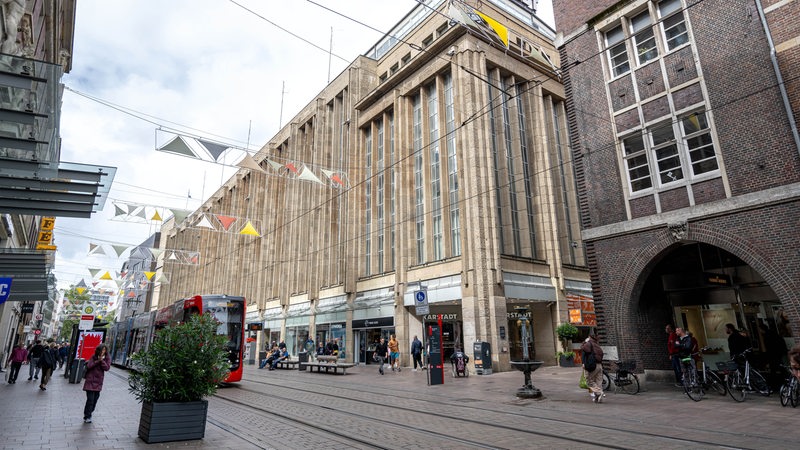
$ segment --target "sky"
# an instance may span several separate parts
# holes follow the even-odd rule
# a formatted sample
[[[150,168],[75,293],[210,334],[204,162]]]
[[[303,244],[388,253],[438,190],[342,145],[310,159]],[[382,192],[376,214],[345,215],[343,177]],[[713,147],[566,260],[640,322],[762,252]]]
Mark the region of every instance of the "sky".
[[[235,172],[235,168],[155,151],[178,132],[257,151],[353,60],[380,40],[384,35],[324,9],[328,8],[386,33],[418,3],[414,0],[315,0],[265,1],[247,0],[78,0],[71,71],[61,79],[65,86],[61,115],[62,161],[117,167],[117,172],[104,208],[87,219],[57,217],[54,238],[57,249],[55,269],[59,290],[83,281],[92,282],[88,267],[117,272],[129,254],[88,255],[90,242],[109,250],[111,244],[138,245],[158,230],[158,226],[114,220],[115,202],[194,210]],[[539,16],[553,27],[552,8],[549,0],[539,2]],[[244,154],[231,149],[225,157],[225,164],[235,164]]]

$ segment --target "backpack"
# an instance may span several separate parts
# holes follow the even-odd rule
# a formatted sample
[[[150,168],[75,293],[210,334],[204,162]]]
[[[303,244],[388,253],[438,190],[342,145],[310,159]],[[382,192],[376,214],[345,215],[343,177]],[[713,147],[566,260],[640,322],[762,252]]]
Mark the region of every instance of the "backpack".
[[[595,370],[597,366],[597,361],[594,353],[593,342],[592,345],[592,352],[584,352],[582,360],[585,370],[591,372]]]

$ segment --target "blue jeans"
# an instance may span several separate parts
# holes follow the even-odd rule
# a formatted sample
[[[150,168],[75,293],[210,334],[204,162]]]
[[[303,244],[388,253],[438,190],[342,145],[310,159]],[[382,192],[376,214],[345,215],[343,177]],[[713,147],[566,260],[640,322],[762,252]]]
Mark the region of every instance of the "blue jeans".
[[[41,368],[36,366],[38,366],[39,358],[31,358],[30,360],[29,377],[33,377],[35,376],[38,378]]]
[[[675,375],[676,383],[682,383],[682,364],[680,360],[680,356],[676,354],[671,356],[672,363],[672,367]]]

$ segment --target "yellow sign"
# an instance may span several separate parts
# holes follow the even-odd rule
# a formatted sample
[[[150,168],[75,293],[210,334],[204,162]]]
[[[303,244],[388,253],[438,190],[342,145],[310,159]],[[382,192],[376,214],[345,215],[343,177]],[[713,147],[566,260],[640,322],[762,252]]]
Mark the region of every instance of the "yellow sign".
[[[42,217],[40,223],[40,229],[44,231],[52,231],[54,228],[55,221],[55,217]]]
[[[574,323],[573,324],[582,322],[582,313],[581,309],[569,309],[569,315],[570,323]]]
[[[83,313],[89,315],[93,314],[95,310],[95,308],[91,305],[86,305],[83,310]]]
[[[37,242],[43,244],[49,244],[52,240],[52,231],[40,231],[38,234]]]
[[[37,244],[36,249],[39,250],[44,250],[53,251],[57,250],[57,246],[53,245],[45,244]]]

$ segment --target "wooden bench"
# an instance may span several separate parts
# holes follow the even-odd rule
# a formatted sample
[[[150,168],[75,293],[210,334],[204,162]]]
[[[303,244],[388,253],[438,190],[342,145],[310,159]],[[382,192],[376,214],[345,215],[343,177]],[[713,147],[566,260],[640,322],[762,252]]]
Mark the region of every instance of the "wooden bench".
[[[276,368],[281,369],[291,369],[296,370],[298,367],[299,361],[297,360],[293,360],[285,359],[287,360],[278,361],[276,364]]]
[[[345,375],[347,369],[352,367],[356,364],[350,363],[326,362],[319,361],[315,362],[303,363],[303,366],[308,367],[310,372],[313,372],[315,367],[318,373],[322,373],[323,368],[326,373],[330,373],[337,374],[340,370],[343,376]]]

